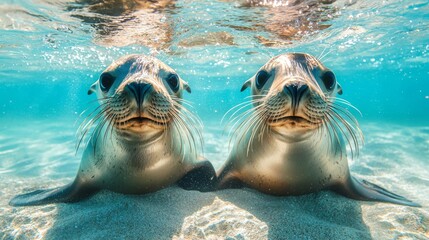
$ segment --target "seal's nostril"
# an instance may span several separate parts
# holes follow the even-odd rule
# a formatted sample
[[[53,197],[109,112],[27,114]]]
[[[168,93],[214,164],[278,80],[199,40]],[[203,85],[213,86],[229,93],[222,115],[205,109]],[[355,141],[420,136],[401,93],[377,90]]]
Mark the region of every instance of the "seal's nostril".
[[[307,91],[309,89],[307,85],[302,85],[298,90],[299,95],[301,95]]]
[[[128,84],[126,86],[134,96],[136,100],[139,105],[142,104],[146,94],[147,94],[149,89],[151,89],[151,84],[142,82],[132,82]]]
[[[294,97],[298,98],[304,93],[308,90],[308,86],[307,85],[303,85],[291,84],[289,85],[285,85],[284,88],[284,92],[286,93],[288,93],[292,96],[290,97]]]
[[[301,99],[305,92],[309,89],[307,85],[303,85],[294,83],[293,84],[289,84],[284,86],[283,92],[286,94],[289,94],[291,98],[291,106],[293,113],[294,116],[297,111],[301,100]]]
[[[297,95],[298,89],[297,85],[293,84],[291,85],[287,85],[284,87],[284,91],[285,90],[293,97]]]

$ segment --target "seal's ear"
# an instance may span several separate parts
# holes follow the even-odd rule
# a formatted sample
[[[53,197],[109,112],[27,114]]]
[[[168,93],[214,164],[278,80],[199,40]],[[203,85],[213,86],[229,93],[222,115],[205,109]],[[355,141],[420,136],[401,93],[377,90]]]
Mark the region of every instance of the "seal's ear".
[[[343,91],[341,86],[338,82],[337,84],[337,93],[340,95],[344,94],[343,93]]]
[[[183,81],[183,88],[189,93],[191,93],[191,89],[187,82]]]
[[[242,92],[249,87],[250,87],[251,83],[251,79],[250,79],[246,81],[243,85],[240,91]]]
[[[95,82],[95,83],[91,85],[90,89],[88,91],[88,95],[89,95],[96,92],[96,86],[98,81]]]

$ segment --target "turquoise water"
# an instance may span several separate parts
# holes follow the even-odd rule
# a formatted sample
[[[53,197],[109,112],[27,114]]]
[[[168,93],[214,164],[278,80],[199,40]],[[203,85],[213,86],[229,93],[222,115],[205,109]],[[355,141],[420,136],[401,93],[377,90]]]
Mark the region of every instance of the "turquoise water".
[[[138,7],[131,1],[121,1],[123,5],[99,5],[103,1],[35,0],[1,0],[0,8],[0,177],[5,185],[1,195],[2,213],[9,211],[6,204],[13,192],[15,182],[35,181],[68,180],[75,175],[80,159],[80,152],[75,154],[75,132],[83,118],[78,115],[90,106],[94,107],[95,96],[86,94],[89,87],[109,64],[122,55],[133,53],[151,54],[168,64],[192,87],[192,93],[183,97],[194,103],[194,110],[204,123],[204,155],[219,168],[228,155],[227,136],[220,120],[230,108],[244,101],[249,92],[240,92],[241,85],[272,57],[285,52],[305,52],[322,58],[322,62],[334,72],[344,91],[343,98],[349,101],[363,113],[357,117],[367,140],[359,158],[350,164],[354,172],[424,204],[429,204],[424,192],[428,193],[429,118],[429,1],[386,1],[352,0],[323,3],[308,1],[292,6],[277,6],[250,4],[245,1],[178,1],[155,7]],[[424,232],[409,230],[412,238],[428,238],[427,210],[422,211]],[[6,239],[21,236],[12,232],[9,224],[0,221]]]

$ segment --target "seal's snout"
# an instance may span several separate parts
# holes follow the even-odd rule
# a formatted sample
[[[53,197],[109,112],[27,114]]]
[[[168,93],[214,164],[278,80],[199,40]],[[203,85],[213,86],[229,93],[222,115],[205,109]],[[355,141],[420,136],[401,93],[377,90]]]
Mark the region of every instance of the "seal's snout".
[[[283,91],[285,94],[290,96],[291,102],[291,106],[293,113],[293,115],[295,115],[298,109],[299,103],[303,97],[309,89],[307,85],[303,84],[291,83],[293,84],[286,84],[283,89]]]
[[[170,102],[170,98],[164,94],[164,92],[156,90],[156,83],[143,80],[134,80],[124,84],[123,91],[119,92],[119,97],[111,101],[115,101],[116,117],[122,125],[120,124],[121,130],[138,132],[144,130],[156,128],[160,129],[166,126],[166,124],[171,120],[170,113],[172,105]]]
[[[126,87],[133,96],[140,107],[141,103],[142,105],[145,98],[148,94],[152,88],[152,85],[148,83],[142,82],[132,82],[128,84],[127,83]]]

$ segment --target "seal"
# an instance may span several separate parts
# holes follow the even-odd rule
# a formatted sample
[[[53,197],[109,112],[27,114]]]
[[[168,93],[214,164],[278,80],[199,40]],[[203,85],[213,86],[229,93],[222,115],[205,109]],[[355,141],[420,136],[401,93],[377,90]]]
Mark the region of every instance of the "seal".
[[[411,206],[420,206],[405,198],[367,181],[351,176],[348,165],[347,145],[350,149],[351,157],[357,157],[363,137],[356,119],[346,108],[353,105],[335,96],[342,93],[342,88],[337,82],[334,73],[326,67],[315,57],[302,53],[286,53],[273,58],[268,62],[252,77],[243,84],[242,91],[250,87],[252,92],[251,101],[241,104],[230,118],[237,119],[232,132],[233,147],[227,161],[219,171],[217,189],[246,186],[268,194],[281,196],[300,195],[326,190],[331,190],[353,199],[362,200],[387,202]],[[236,115],[246,104],[253,107],[240,115]]]
[[[186,103],[182,98],[183,89],[191,93],[190,87],[174,70],[156,58],[143,55],[128,55],[119,59],[109,66],[91,87],[87,94],[96,93],[99,105],[96,111],[90,114],[82,124],[80,130],[82,134],[79,145],[86,134],[93,128],[92,134],[87,142],[76,178],[73,182],[62,187],[45,190],[39,190],[14,197],[9,204],[13,206],[38,205],[60,202],[75,202],[91,195],[102,189],[107,189],[115,192],[127,194],[143,194],[157,191],[176,183],[184,189],[206,191],[212,188],[216,173],[211,163],[198,157],[197,152],[201,135],[196,127],[200,120],[184,107]]]

